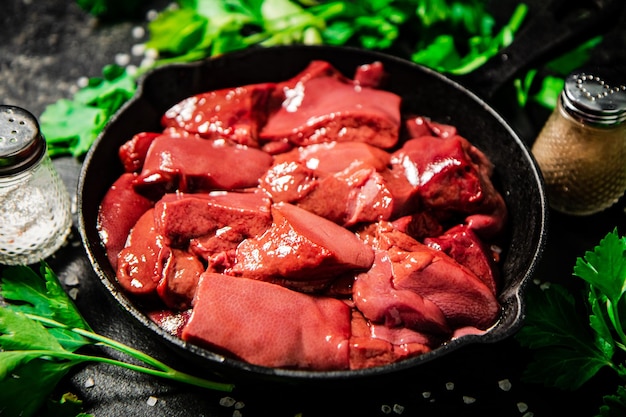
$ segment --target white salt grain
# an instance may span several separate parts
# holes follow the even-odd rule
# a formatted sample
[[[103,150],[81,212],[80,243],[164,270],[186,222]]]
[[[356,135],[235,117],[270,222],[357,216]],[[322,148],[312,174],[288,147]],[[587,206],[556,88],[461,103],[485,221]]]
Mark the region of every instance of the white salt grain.
[[[509,379],[503,379],[502,381],[501,379],[498,383],[499,388],[504,391],[510,391],[510,390],[512,387],[512,385]]]
[[[467,404],[472,404],[477,400],[473,397],[469,396],[463,396],[462,398],[464,403]]]
[[[424,391],[426,392],[422,392],[422,397],[425,399],[427,399],[431,397],[432,393],[429,391]]]
[[[75,286],[79,284],[79,280],[77,276],[75,275],[70,275],[64,279],[64,283],[68,286]]]
[[[236,402],[236,400],[234,398],[230,397],[222,397],[219,402],[220,405],[224,407],[232,407]]]
[[[232,417],[242,417],[242,415],[241,411],[237,410],[235,410],[232,415]]]
[[[78,288],[72,288],[68,291],[68,295],[74,300],[76,300],[78,296],[79,291]]]
[[[150,396],[146,402],[148,406],[152,407],[155,406],[158,400],[156,397],[152,396]]]
[[[454,383],[452,382],[448,382],[445,384],[446,390],[450,391],[454,390]]]
[[[77,84],[79,88],[83,88],[88,86],[89,82],[89,78],[84,76],[82,77],[81,77],[77,80]]]
[[[527,411],[528,410],[528,406],[526,403],[522,402],[518,402],[517,405],[518,411],[521,413],[523,413]]]
[[[393,408],[393,412],[397,414],[402,414],[404,411],[405,407],[399,404],[394,404]]]
[[[131,47],[131,53],[132,55],[137,57],[142,56],[145,54],[146,49],[146,45],[142,43],[138,43],[140,44],[136,44]]]
[[[385,414],[390,414],[392,412],[392,408],[388,405],[385,404],[381,406],[381,411]]]
[[[157,49],[151,48],[146,48],[144,53],[146,58],[155,59],[156,59],[159,57],[159,53]]]
[[[238,410],[243,408],[245,407],[245,403],[241,401],[237,401],[234,405],[234,408]]]
[[[85,381],[84,386],[86,388],[90,388],[94,386],[95,386],[95,382],[93,378],[90,377]]]
[[[116,64],[123,67],[129,64],[131,59],[129,55],[125,53],[119,53],[115,55],[114,59]]]
[[[148,68],[152,67],[155,63],[155,60],[150,58],[145,57],[141,62],[140,65],[141,68]]]
[[[141,26],[137,26],[132,29],[132,37],[135,39],[140,39],[144,37],[145,35],[145,29]]]
[[[130,65],[126,67],[126,71],[128,75],[134,76],[137,72],[137,67],[134,65]]]
[[[155,20],[158,16],[158,12],[156,10],[152,9],[146,13],[146,19],[147,21],[151,21]]]
[[[534,417],[534,413],[530,412],[528,412],[526,413],[521,417]]]

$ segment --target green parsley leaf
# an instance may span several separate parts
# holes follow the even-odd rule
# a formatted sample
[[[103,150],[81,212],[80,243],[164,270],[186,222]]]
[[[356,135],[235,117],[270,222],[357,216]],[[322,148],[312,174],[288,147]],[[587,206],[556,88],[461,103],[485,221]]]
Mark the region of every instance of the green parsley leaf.
[[[64,393],[58,401],[50,399],[47,401],[42,410],[41,409],[37,417],[95,417],[89,414],[82,413],[83,403],[77,396],[71,393]]]
[[[527,292],[528,312],[525,325],[515,338],[523,345],[534,350],[534,359],[527,368],[524,377],[528,382],[541,383],[559,388],[572,390],[580,387],[592,377],[604,366],[612,366],[612,352],[597,346],[593,336],[585,321],[576,320],[580,313],[573,296],[561,285],[552,284],[545,291],[536,286],[530,286]]]
[[[21,313],[14,313],[8,308],[0,308],[0,347],[2,350],[0,354],[5,354],[3,358],[2,368],[15,361],[15,357],[7,359],[7,354],[15,353],[13,351],[20,351],[29,349],[36,350],[53,350],[62,351],[64,347],[39,323],[31,320]],[[4,369],[0,371],[0,376],[8,374],[6,373],[12,369]]]
[[[606,235],[606,236],[593,251],[589,251],[585,253],[584,258],[578,258],[574,270],[574,274],[583,279],[591,285],[597,288],[602,293],[607,296],[610,302],[616,305],[626,290],[626,239],[619,237],[616,229]]]
[[[610,395],[604,397],[604,402],[605,404],[600,407],[599,413],[599,417],[623,417],[626,413],[626,387],[622,386],[618,386],[616,394]]]
[[[69,361],[60,362],[43,358],[29,358],[33,360],[26,361],[22,366],[13,369],[11,373],[0,380],[0,415],[29,417],[34,416],[42,406],[58,384],[77,363]],[[4,357],[0,355],[0,362],[4,361]],[[14,352],[0,352],[1,355]]]
[[[140,6],[147,2],[144,0],[77,0],[77,4],[84,10],[93,15],[100,18],[113,20],[126,18],[134,15],[138,11]]]
[[[149,23],[150,39],[145,46],[158,50],[161,53],[176,55],[183,55],[188,51],[193,49],[200,44],[205,34],[205,30],[209,20],[192,9],[186,8],[175,10],[170,10],[160,13],[156,19]]]
[[[27,266],[8,266],[2,272],[0,287],[3,298],[10,303],[7,308],[16,311],[37,315],[66,324],[67,326],[89,330],[89,326],[82,317],[72,300],[67,296],[56,275],[47,264],[41,262],[40,275]]]
[[[39,274],[27,266],[4,267],[0,276],[0,356],[0,415],[32,417],[45,402],[58,383],[74,366],[86,362],[101,362],[196,386],[223,391],[231,391],[234,385],[211,381],[178,371],[144,353],[106,337],[92,332],[48,265],[42,262]],[[76,353],[80,348],[90,344],[95,344],[113,349],[142,363],[146,366],[105,357]]]
[[[93,78],[89,80],[89,84],[75,94],[73,100],[62,99],[53,104],[46,107],[40,118],[41,130],[47,142],[51,156],[65,155],[70,154],[76,157],[81,157],[87,152],[112,115],[127,101],[133,96],[136,89],[136,83],[135,78],[126,72],[123,68],[111,65],[103,68],[103,78]]]

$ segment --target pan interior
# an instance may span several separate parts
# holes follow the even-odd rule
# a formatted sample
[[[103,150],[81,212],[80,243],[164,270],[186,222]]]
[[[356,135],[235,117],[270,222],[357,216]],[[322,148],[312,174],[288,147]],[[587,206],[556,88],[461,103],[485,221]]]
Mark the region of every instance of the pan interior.
[[[435,72],[404,60],[368,51],[345,48],[293,46],[248,50],[193,64],[178,64],[162,67],[150,73],[142,80],[137,96],[123,107],[109,123],[87,155],[79,180],[79,229],[89,258],[97,275],[106,288],[131,315],[172,348],[194,362],[228,374],[294,380],[320,380],[374,376],[411,368],[439,357],[468,343],[495,342],[513,334],[522,323],[524,315],[523,290],[533,273],[542,251],[546,237],[547,206],[541,175],[528,149],[501,117],[479,98],[460,85]],[[160,131],[159,118],[169,107],[188,96],[211,90],[254,83],[285,80],[303,69],[313,60],[326,60],[350,78],[358,65],[381,61],[389,75],[385,88],[402,96],[404,111],[429,117],[434,121],[454,125],[462,135],[485,153],[495,165],[495,181],[509,208],[509,245],[503,249],[501,302],[504,310],[500,320],[486,335],[461,337],[452,341],[424,355],[386,366],[355,371],[312,372],[265,368],[251,365],[190,345],[162,330],[141,312],[140,308],[122,292],[116,281],[114,272],[109,264],[96,227],[99,203],[110,186],[123,171],[117,156],[119,146],[141,131]]]

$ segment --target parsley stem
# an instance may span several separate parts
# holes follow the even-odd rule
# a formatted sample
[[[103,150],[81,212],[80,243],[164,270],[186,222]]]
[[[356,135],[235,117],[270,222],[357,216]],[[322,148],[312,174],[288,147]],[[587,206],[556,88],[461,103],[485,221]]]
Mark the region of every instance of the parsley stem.
[[[86,338],[95,341],[100,345],[109,347],[125,354],[153,367],[154,369],[136,365],[121,361],[102,357],[82,355],[69,352],[63,352],[51,351],[50,356],[86,361],[101,362],[115,365],[140,372],[197,386],[214,390],[225,391],[231,392],[235,385],[211,381],[181,372],[174,369],[153,357],[131,347],[96,333],[84,329],[71,327],[50,319],[36,315],[26,314],[27,318],[37,321],[50,327],[54,327],[69,330]]]
[[[621,342],[620,346],[624,351],[624,345],[626,345],[626,335],[624,332],[620,319],[618,304],[617,302],[613,303],[610,299],[607,299],[607,308],[611,321],[616,332]]]
[[[163,370],[159,370],[137,365],[122,361],[104,357],[79,354],[67,351],[51,350],[33,350],[28,352],[29,355],[36,356],[42,358],[53,358],[71,361],[76,364],[84,362],[96,362],[103,363],[125,368],[130,370],[179,382],[183,382],[192,385],[213,390],[230,392],[234,389],[234,385],[230,384],[211,381],[181,372],[165,366]]]

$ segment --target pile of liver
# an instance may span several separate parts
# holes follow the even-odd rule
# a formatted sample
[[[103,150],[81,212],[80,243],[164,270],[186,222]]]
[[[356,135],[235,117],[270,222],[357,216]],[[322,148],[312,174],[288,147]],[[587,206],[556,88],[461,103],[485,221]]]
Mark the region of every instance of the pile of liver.
[[[485,155],[459,134],[453,126],[438,124],[422,116],[401,114],[402,97],[381,88],[386,73],[380,62],[361,66],[350,79],[324,61],[314,61],[300,73],[285,82],[247,85],[199,94],[176,104],[162,116],[163,131],[138,133],[120,148],[119,155],[126,171],[113,184],[101,203],[98,228],[120,285],[147,309],[147,313],[158,323],[186,341],[262,366],[319,370],[359,369],[387,364],[430,351],[454,337],[484,332],[499,319],[497,254],[492,248],[503,235],[507,215],[506,204],[491,182],[493,167]]]

